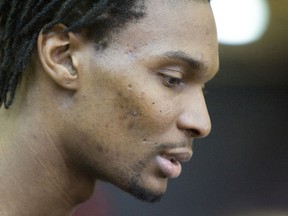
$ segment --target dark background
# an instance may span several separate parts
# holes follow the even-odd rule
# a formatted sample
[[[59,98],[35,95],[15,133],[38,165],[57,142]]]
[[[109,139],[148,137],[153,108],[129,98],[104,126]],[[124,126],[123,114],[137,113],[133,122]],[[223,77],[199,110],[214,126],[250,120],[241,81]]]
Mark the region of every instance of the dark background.
[[[212,131],[209,137],[195,142],[193,160],[184,166],[184,172],[178,179],[169,181],[168,191],[161,202],[156,204],[149,204],[141,202],[111,185],[102,182],[97,185],[96,194],[87,206],[83,206],[73,215],[82,216],[169,216],[231,216],[238,212],[244,212],[241,216],[249,216],[245,212],[263,211],[256,215],[283,216],[288,216],[288,41],[288,0],[270,0],[271,18],[269,29],[262,39],[255,43],[243,46],[220,46],[220,52],[221,66],[219,74],[207,87],[208,93],[206,97],[213,125]],[[282,214],[268,213],[281,210]]]

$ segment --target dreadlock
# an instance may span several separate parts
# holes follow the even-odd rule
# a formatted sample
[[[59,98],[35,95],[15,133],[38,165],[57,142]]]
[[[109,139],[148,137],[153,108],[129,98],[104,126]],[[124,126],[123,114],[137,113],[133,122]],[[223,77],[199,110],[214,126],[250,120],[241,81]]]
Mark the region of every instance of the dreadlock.
[[[48,0],[0,0],[0,109],[3,104],[7,109],[11,105],[15,96],[16,88],[22,74],[25,70],[36,44],[36,42],[39,34],[42,30],[44,34],[56,24],[61,23],[68,27],[64,30],[67,32],[79,32],[85,28],[93,26],[93,28],[89,28],[90,33],[96,43],[110,31],[114,29],[122,27],[129,20],[141,18],[144,14],[144,6],[140,4],[140,0]],[[94,33],[91,29],[98,29]]]

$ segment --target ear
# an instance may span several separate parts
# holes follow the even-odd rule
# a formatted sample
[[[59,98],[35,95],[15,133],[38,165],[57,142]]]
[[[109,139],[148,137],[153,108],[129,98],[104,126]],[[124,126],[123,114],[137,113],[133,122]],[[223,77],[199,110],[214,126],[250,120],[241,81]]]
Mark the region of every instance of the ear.
[[[71,49],[71,44],[76,38],[73,33],[65,32],[64,31],[66,27],[61,24],[56,25],[45,34],[41,31],[38,37],[37,43],[39,59],[42,64],[43,68],[50,77],[60,86],[66,89],[73,90],[77,90],[79,83],[77,69],[74,64],[73,59],[73,53]]]

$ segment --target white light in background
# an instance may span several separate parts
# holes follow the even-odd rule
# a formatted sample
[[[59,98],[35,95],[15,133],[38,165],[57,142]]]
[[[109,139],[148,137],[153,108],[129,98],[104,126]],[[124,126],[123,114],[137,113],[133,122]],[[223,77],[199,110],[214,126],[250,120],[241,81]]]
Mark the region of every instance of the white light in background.
[[[223,44],[232,45],[240,45],[244,44],[251,43],[261,38],[267,29],[269,24],[270,12],[268,2],[265,0],[211,0],[211,4],[215,18],[217,27],[219,42]]]

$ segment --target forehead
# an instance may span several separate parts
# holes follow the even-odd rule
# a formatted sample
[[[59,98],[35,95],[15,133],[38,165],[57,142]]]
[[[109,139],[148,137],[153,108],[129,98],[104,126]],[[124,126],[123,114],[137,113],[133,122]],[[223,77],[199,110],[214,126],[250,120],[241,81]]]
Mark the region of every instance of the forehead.
[[[118,59],[120,64],[126,61],[122,58],[127,57],[126,62],[131,62],[131,60],[146,58],[147,57],[160,55],[164,53],[179,51],[185,53],[191,57],[215,68],[218,68],[218,47],[215,24],[210,4],[205,0],[152,0],[145,0],[146,15],[142,18],[134,22],[129,23],[124,29],[113,34],[110,44],[104,52],[110,58],[115,55],[114,61]],[[123,56],[117,59],[117,53]]]
[[[207,0],[150,0],[146,0],[146,21],[151,21],[157,22],[157,25],[161,24],[172,25],[176,22],[182,22],[188,25],[191,24],[195,24],[200,25],[199,21],[203,21],[201,25],[205,25],[209,24],[209,21],[213,20],[212,14],[211,10],[210,5]],[[178,26],[182,28],[186,26]],[[208,26],[211,28],[212,26]]]
[[[197,49],[197,44],[203,46],[206,48],[213,48],[218,49],[215,24],[211,8],[207,0],[172,0],[146,0],[146,16],[135,23],[128,25],[128,29],[124,30],[122,35],[124,40],[138,43],[142,41],[141,43],[161,46],[162,45],[167,47],[167,42],[174,50],[178,46],[181,48],[187,47],[188,50],[192,44]]]
[[[178,3],[182,3],[180,2],[184,3],[191,2],[193,1],[199,3],[210,3],[210,0],[162,0],[163,2],[167,1],[166,2],[177,4]]]
[[[191,36],[191,33],[195,33],[193,38],[194,40],[198,33],[202,33],[202,31],[206,31],[207,35],[216,35],[216,30],[213,15],[208,0],[145,0],[146,15],[142,18],[134,22],[129,23],[123,30],[114,35],[114,40],[117,41],[117,38],[122,38],[120,37],[127,35],[128,42],[131,38],[130,32],[135,36],[139,36],[141,35],[143,39],[153,36],[158,37],[162,35],[162,37],[167,37],[170,35],[163,35],[166,33],[171,33],[171,28],[175,29],[174,30],[173,35],[180,35],[184,36],[187,35]]]

